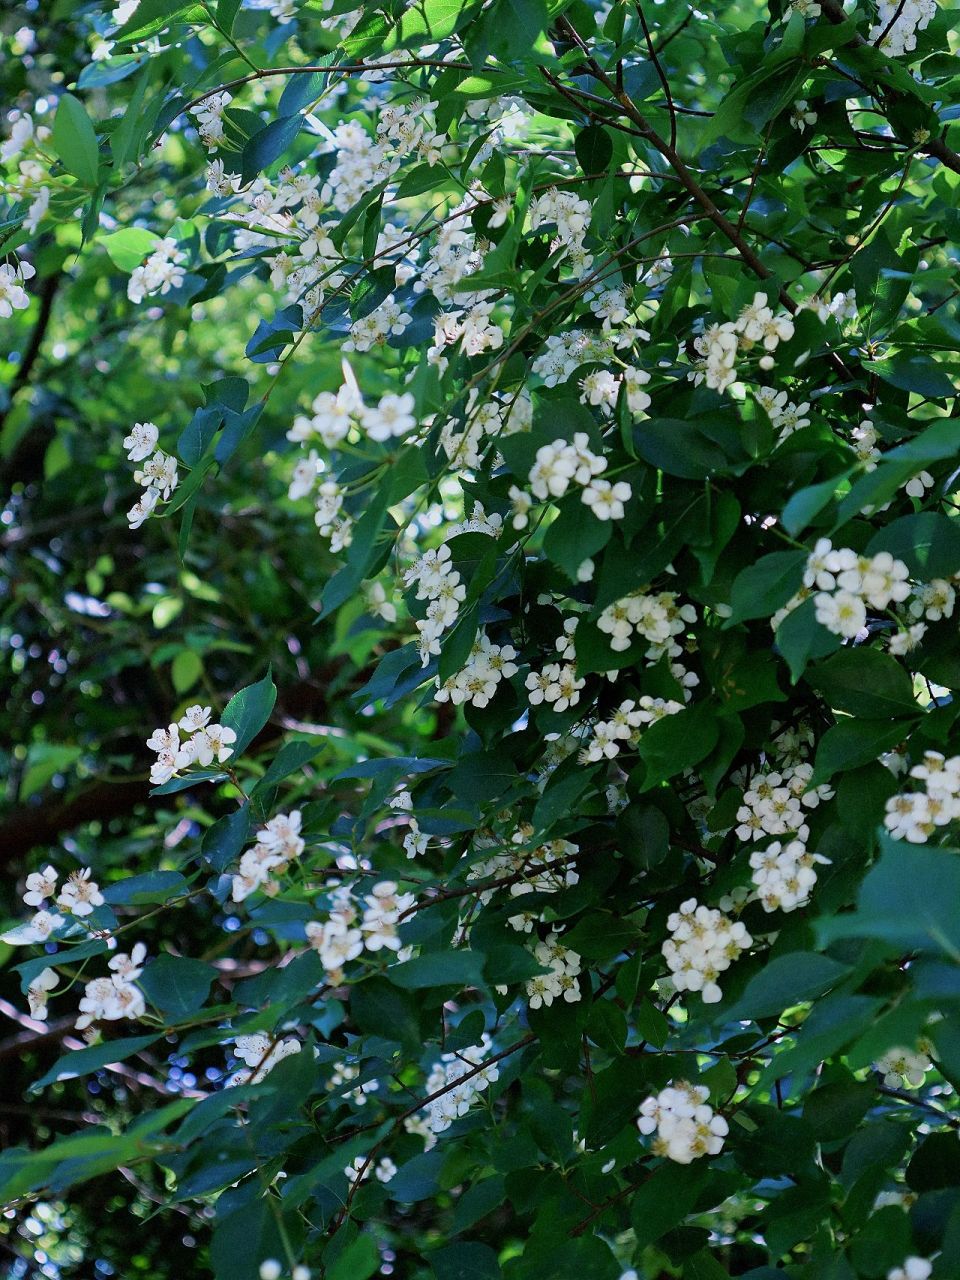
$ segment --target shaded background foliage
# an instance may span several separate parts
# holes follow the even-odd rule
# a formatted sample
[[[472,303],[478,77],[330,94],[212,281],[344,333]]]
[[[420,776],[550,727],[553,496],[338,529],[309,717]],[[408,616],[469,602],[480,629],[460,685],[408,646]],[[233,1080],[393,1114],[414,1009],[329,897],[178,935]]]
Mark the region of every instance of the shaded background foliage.
[[[46,864],[90,866],[103,886],[156,866],[177,867],[209,825],[234,810],[229,786],[147,800],[143,738],[176,707],[198,699],[220,708],[272,664],[278,702],[249,752],[252,779],[291,734],[316,739],[318,754],[282,790],[284,808],[310,802],[311,831],[344,833],[364,800],[363,784],[336,776],[363,757],[449,756],[459,746],[475,758],[454,779],[428,779],[425,807],[462,804],[488,816],[506,797],[528,813],[532,796],[509,787],[537,761],[546,720],[504,744],[506,720],[405,699],[368,717],[354,695],[399,641],[356,600],[317,622],[320,598],[338,563],[286,494],[289,424],[302,404],[340,380],[336,347],[308,342],[284,371],[255,430],[202,493],[182,563],[173,520],[125,528],[130,486],[119,443],[134,417],[184,425],[202,402],[202,387],[246,369],[244,351],[258,320],[273,320],[276,295],[240,262],[226,289],[209,240],[195,239],[212,296],[130,307],[125,276],[99,247],[82,246],[81,217],[43,232],[29,251],[37,270],[31,307],[5,324],[1,630],[6,725],[0,852],[6,866],[4,912],[18,918],[24,872]],[[958,1264],[956,941],[918,963],[930,940],[900,933],[889,918],[901,904],[903,852],[893,848],[879,906],[860,897],[862,932],[816,937],[805,914],[784,923],[772,963],[747,965],[724,1008],[749,1026],[710,1034],[716,1065],[695,1059],[715,1101],[756,1091],[730,1163],[690,1175],[662,1162],[609,1191],[598,1149],[630,1148],[637,1102],[674,1073],[650,1061],[669,1028],[654,1000],[635,1001],[641,966],[621,957],[613,918],[638,906],[637,878],[654,896],[697,881],[706,861],[719,865],[718,890],[735,886],[730,843],[698,832],[665,786],[650,796],[641,766],[616,827],[573,786],[539,813],[547,830],[576,810],[591,851],[625,856],[588,874],[580,945],[600,977],[591,1010],[530,1018],[542,1046],[505,1069],[496,1107],[473,1115],[441,1161],[402,1137],[395,1201],[373,1187],[364,1211],[385,1252],[351,1229],[327,1273],[340,1280],[373,1273],[449,1277],[499,1275],[494,1250],[514,1276],[615,1276],[633,1237],[655,1276],[879,1277],[914,1249],[943,1250],[942,1277]],[[793,532],[813,540],[844,501],[852,451],[829,427],[857,422],[863,402],[876,406],[884,447],[900,445],[937,421],[952,423],[960,331],[955,320],[956,158],[939,134],[955,99],[950,6],[943,6],[917,57],[927,94],[912,95],[901,67],[843,47],[835,53],[829,4],[818,27],[788,26],[802,64],[781,76],[766,68],[782,6],[714,5],[708,19],[656,5],[655,34],[681,111],[677,135],[741,241],[731,240],[681,183],[664,183],[640,214],[644,228],[685,219],[691,235],[671,243],[677,265],[688,251],[699,273],[691,289],[683,267],[653,330],[664,349],[698,319],[732,318],[754,289],[743,247],[779,287],[843,264],[877,219],[883,225],[849,267],[861,303],[862,333],[817,345],[816,425],[778,451],[759,412],[732,443],[724,405],[679,388],[664,433],[643,438],[652,522],[638,522],[621,569],[637,587],[674,560],[709,605],[730,599],[745,624],[697,659],[725,714],[700,717],[703,735],[735,719],[742,729],[713,758],[717,782],[758,754],[786,706],[822,739],[846,711],[865,724],[837,749],[838,796],[820,830],[834,863],[818,884],[817,913],[835,915],[857,901],[890,784],[876,757],[915,732],[915,702],[888,713],[867,697],[885,677],[829,676],[813,623],[795,640],[788,667],[772,658],[768,616],[788,598],[777,581],[737,576],[784,547],[766,530],[735,526],[739,511],[778,512],[795,500]],[[40,1206],[18,1204],[1,1224],[15,1274],[162,1276],[212,1266],[218,1276],[279,1250],[269,1219],[243,1199],[254,1167],[281,1157],[306,1178],[323,1124],[312,1104],[309,1054],[276,1069],[253,1149],[225,1119],[158,1165],[54,1172]],[[24,1000],[8,954],[0,994],[11,1021],[1,1045],[3,1145],[39,1148],[103,1119],[127,1133],[165,1102],[222,1084],[223,1048],[161,1039],[118,1067],[29,1096],[25,1090],[53,1064],[73,1021],[54,1012],[47,1032],[15,1024]],[[97,85],[87,50],[100,7],[66,2],[3,12],[5,98],[28,107],[76,83],[94,120],[129,100],[134,78]],[[197,896],[154,920],[150,949],[216,962],[218,1000],[270,971],[275,934]],[[200,209],[197,140],[179,126],[110,193],[101,227],[166,227]],[[535,105],[573,126],[580,170],[609,172],[623,157],[611,111],[531,77],[522,6],[499,5],[496,55]],[[930,1009],[949,1011],[930,1082],[914,1097],[879,1087],[869,1065],[888,1043],[870,1029],[882,1011],[891,1037],[916,1033]],[[366,1016],[353,1007],[362,1034],[395,1033],[408,1060],[435,1038],[449,984],[433,989],[422,1005],[373,978]],[[954,737],[949,689],[957,684],[955,627],[941,627],[919,661],[941,692],[919,691],[937,720],[916,730],[914,744],[948,748]],[[213,66],[217,43],[191,36],[158,58],[154,86],[221,82],[237,68]],[[784,1011],[839,984],[787,1075],[775,1080]],[[528,596],[579,563],[579,526],[559,520],[551,555],[529,569]],[[633,211],[612,180],[591,188],[598,236],[626,243]],[[651,60],[638,58],[626,87],[666,138],[672,125]],[[295,29],[297,61],[320,59],[335,43],[307,7]],[[243,12],[237,32],[278,62],[287,56],[265,15]],[[583,90],[589,75],[566,28],[549,28],[569,81]],[[930,461],[938,483],[929,507],[947,520],[956,446]],[[789,124],[784,111],[801,92],[819,111],[815,138]],[[529,643],[550,644],[562,619],[552,605],[529,617]],[[885,125],[844,107],[867,73]],[[916,891],[949,894],[952,871],[922,862]],[[343,1006],[334,999],[312,1022],[321,1039],[343,1036]],[[545,246],[526,243],[506,270],[528,278],[544,264]],[[664,780],[683,777],[683,745],[668,744],[661,762]],[[389,824],[370,807],[360,837],[389,843]],[[918,128],[931,133],[902,182],[903,150]],[[579,1106],[592,1151],[578,1169],[573,1117]],[[679,427],[699,413],[715,415],[719,440]],[[704,1042],[679,1023],[677,1067]],[[874,1208],[891,1181],[917,1204]],[[706,491],[735,504],[732,523],[721,508],[692,506]],[[822,338],[810,315],[793,354]],[[532,312],[558,287],[553,279],[532,288]],[[479,481],[475,496],[503,505],[503,493]],[[246,987],[251,1006],[270,1002],[270,987]],[[468,728],[508,758],[492,764]],[[370,387],[390,387],[389,371],[371,366]],[[667,910],[659,905],[648,929],[662,936]],[[591,10],[572,5],[573,22],[588,28]],[[519,354],[529,363],[541,338],[535,333]],[[391,844],[383,868],[405,865]],[[873,530],[854,520],[858,548]],[[375,1042],[372,1071],[389,1055]]]

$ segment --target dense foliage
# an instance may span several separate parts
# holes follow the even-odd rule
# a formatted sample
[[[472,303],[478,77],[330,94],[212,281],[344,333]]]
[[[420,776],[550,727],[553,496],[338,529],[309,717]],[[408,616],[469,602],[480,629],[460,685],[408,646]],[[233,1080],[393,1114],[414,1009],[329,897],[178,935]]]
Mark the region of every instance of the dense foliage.
[[[1,644],[7,738],[0,848],[7,864],[0,1004],[4,1015],[0,1241],[13,1275],[442,1280],[775,1280],[948,1280],[960,1273],[960,751],[958,312],[957,11],[951,0],[714,0],[702,10],[653,0],[426,0],[358,5],[352,0],[37,0],[4,6],[0,302]]]

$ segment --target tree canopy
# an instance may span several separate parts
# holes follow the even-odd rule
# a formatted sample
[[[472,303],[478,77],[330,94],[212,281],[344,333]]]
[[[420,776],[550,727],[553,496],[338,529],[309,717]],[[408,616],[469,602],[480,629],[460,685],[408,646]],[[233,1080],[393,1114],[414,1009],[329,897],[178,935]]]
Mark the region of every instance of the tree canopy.
[[[0,473],[0,651],[3,659],[1,1012],[0,1243],[13,1276],[331,1280],[950,1280],[960,1274],[960,638],[960,378],[958,9],[952,0],[713,0],[699,8],[657,0],[119,0],[29,0],[0,13]]]

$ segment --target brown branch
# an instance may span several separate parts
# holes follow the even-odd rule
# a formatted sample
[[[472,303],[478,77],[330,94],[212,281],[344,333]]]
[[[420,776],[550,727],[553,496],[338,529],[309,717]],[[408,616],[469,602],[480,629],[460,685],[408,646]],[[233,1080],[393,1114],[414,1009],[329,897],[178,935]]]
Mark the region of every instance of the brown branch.
[[[624,113],[666,160],[690,195],[701,207],[706,215],[737,250],[743,261],[760,280],[771,280],[774,274],[762,261],[740,231],[723,213],[694,176],[675,148],[665,139],[660,136],[624,90],[618,90],[617,85],[589,53],[585,44],[568,19],[561,17],[557,22],[587,54],[586,60],[594,76],[619,103]],[[783,286],[777,286],[777,297],[788,312],[795,315],[799,307]],[[837,355],[831,353],[828,360],[844,381],[851,382],[855,379]]]
[[[677,110],[673,100],[668,80],[657,52],[654,47],[651,35],[640,0],[636,0],[636,8],[650,59],[662,86],[670,119],[670,145],[675,149],[677,140]],[[623,88],[621,83],[617,89],[622,92]]]
[[[11,410],[17,395],[27,384],[34,365],[39,355],[51,319],[54,300],[63,278],[62,272],[58,272],[44,278],[40,283],[36,293],[39,303],[39,308],[37,317],[16,371],[9,388],[9,401],[7,407],[0,412],[0,429]]]

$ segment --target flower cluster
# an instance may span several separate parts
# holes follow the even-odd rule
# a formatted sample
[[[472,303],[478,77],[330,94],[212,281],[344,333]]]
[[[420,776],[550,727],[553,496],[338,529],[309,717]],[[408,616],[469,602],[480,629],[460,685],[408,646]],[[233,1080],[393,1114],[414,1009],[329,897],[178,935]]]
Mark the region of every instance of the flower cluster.
[[[474,646],[464,667],[458,672],[443,682],[437,677],[436,701],[441,702],[449,701],[455,705],[461,705],[468,702],[479,708],[485,707],[494,696],[501,681],[515,675],[518,670],[515,660],[518,656],[517,652],[510,644],[500,645],[492,643],[485,634],[481,634]]]
[[[384,949],[399,953],[401,945],[397,930],[401,917],[416,905],[414,894],[400,894],[394,881],[383,881],[375,884],[359,904],[349,886],[341,886],[330,893],[331,907],[326,921],[310,921],[305,927],[307,939],[319,955],[331,983],[342,981],[344,965],[366,951],[376,953]]]
[[[960,817],[960,756],[947,758],[940,752],[926,751],[921,763],[910,768],[909,776],[924,785],[922,790],[898,793],[887,800],[884,825],[893,837],[912,843],[926,843],[938,827],[943,827]]]
[[[84,868],[71,872],[57,894],[58,872],[49,865],[40,872],[29,874],[26,879],[26,890],[22,898],[27,905],[43,909],[47,899],[55,898],[55,904],[59,912],[79,918],[90,915],[95,908],[103,904],[104,899],[97,883],[91,879],[91,868]]]
[[[585,237],[588,230],[591,213],[591,203],[571,192],[551,188],[530,201],[529,222],[531,230],[549,228],[556,233],[551,245],[554,251],[559,250],[570,257],[579,271],[587,271],[593,259],[583,251]]]
[[[226,90],[205,96],[202,101],[190,108],[191,114],[195,116],[201,141],[209,151],[215,152],[225,139],[225,132],[223,114],[232,101],[231,95]]]
[[[677,1081],[654,1095],[649,1096],[641,1105],[637,1126],[642,1135],[657,1134],[652,1147],[655,1154],[681,1164],[690,1164],[695,1159],[720,1153],[728,1130],[727,1122],[708,1105],[709,1091],[708,1087],[692,1085],[685,1081]]]
[[[833,548],[828,538],[820,538],[808,558],[802,583],[808,590],[816,588],[815,603],[817,621],[829,631],[846,638],[856,637],[866,626],[867,605],[876,610],[885,610],[890,604],[905,601],[911,590],[908,566],[887,552],[880,552],[871,557],[861,555],[849,548]]]
[[[549,972],[536,975],[527,980],[526,985],[529,1007],[533,1009],[552,1005],[554,999],[562,997],[568,1004],[581,1000],[581,993],[578,979],[581,971],[581,957],[575,952],[563,946],[557,933],[552,931],[546,938],[538,942],[533,949],[534,959]]]
[[[145,1004],[143,994],[135,984],[142,972],[147,953],[143,943],[136,943],[129,953],[115,953],[107,963],[112,972],[110,976],[96,978],[85,985],[84,994],[79,1003],[80,1016],[76,1022],[77,1030],[85,1030],[97,1021],[110,1021],[141,1018],[145,1012]]]
[[[439,1095],[426,1104],[424,1118],[429,1132],[434,1135],[444,1132],[458,1119],[465,1115],[476,1097],[499,1079],[499,1071],[496,1062],[482,1066],[491,1046],[490,1037],[484,1034],[479,1045],[444,1054],[433,1066],[427,1078],[425,1087],[427,1096]]]
[[[829,864],[829,859],[808,850],[803,840],[795,839],[785,844],[775,841],[763,849],[753,851],[750,856],[752,880],[763,908],[768,913],[778,909],[788,913],[806,904],[817,879],[814,863]]]
[[[581,762],[590,763],[605,759],[613,759],[620,751],[624,743],[635,745],[639,739],[641,728],[682,711],[685,705],[672,699],[655,698],[649,695],[643,695],[637,701],[630,699],[621,703],[609,720],[596,722],[592,727],[590,740],[580,754]]]
[[[584,364],[598,364],[608,368],[617,358],[617,353],[621,348],[633,346],[638,339],[649,339],[649,334],[644,330],[627,327],[620,330],[574,329],[558,334],[549,334],[540,353],[534,360],[531,367],[533,374],[541,378],[547,387],[554,387],[566,382]]]
[[[276,1038],[260,1032],[237,1036],[233,1054],[247,1065],[231,1075],[226,1082],[227,1087],[260,1082],[282,1060],[301,1051],[302,1043],[294,1037]]]
[[[426,552],[404,575],[405,586],[417,586],[416,599],[428,601],[425,618],[416,620],[422,664],[426,667],[431,656],[440,654],[440,638],[457,620],[461,603],[466,599],[466,587],[462,584],[459,572],[454,569],[449,546],[444,544],[437,549]]]
[[[498,440],[504,436],[529,429],[532,417],[532,400],[527,392],[508,398],[496,395],[483,400],[473,388],[467,399],[463,420],[451,418],[444,423],[440,435],[440,442],[452,466],[464,469],[473,469],[481,466],[487,440]],[[532,499],[525,495],[528,510],[532,505]]]
[[[750,351],[757,343],[762,346],[764,353],[759,362],[761,370],[773,368],[773,353],[781,341],[788,341],[794,335],[794,323],[788,312],[774,312],[766,293],[756,292],[752,302],[745,306],[736,320],[712,324],[693,343],[699,357],[690,376],[695,383],[705,382],[707,386],[722,393],[738,379],[737,359],[740,355]]]
[[[584,679],[578,676],[573,662],[560,663],[553,662],[546,665],[541,672],[531,672],[527,675],[525,683],[530,704],[535,707],[544,703],[552,706],[555,711],[562,712],[577,705],[580,700],[580,694],[586,683]]]
[[[569,840],[557,839],[530,849],[529,844],[533,831],[530,826],[523,826],[512,833],[506,848],[490,837],[478,837],[476,843],[480,849],[495,848],[500,850],[473,863],[467,875],[468,882],[508,880],[510,898],[517,899],[533,893],[551,894],[578,883],[580,877],[572,865],[580,848]],[[510,926],[520,932],[531,932],[540,917],[539,911],[524,911],[507,918]],[[486,888],[477,894],[478,901],[484,905],[491,900],[495,890]]]
[[[144,492],[127,514],[130,530],[138,529],[153,513],[161,499],[168,500],[179,482],[177,459],[157,448],[159,431],[155,424],[149,422],[135,423],[130,433],[122,442],[130,462],[143,462],[142,467],[134,472],[134,480],[144,488]]]
[[[342,1061],[334,1064],[330,1082],[330,1090],[337,1090],[357,1079],[360,1073],[360,1066]],[[357,1083],[345,1091],[344,1095],[360,1107],[366,1105],[369,1094],[376,1092],[379,1086],[376,1078]]]
[[[135,303],[140,303],[147,297],[158,293],[164,295],[183,284],[186,273],[185,263],[187,256],[175,239],[168,237],[158,242],[142,264],[134,269],[128,283],[128,298]]]
[[[795,432],[809,425],[810,419],[804,416],[810,409],[810,402],[795,403],[789,400],[787,393],[771,387],[761,386],[756,389],[755,396],[769,417],[774,428],[778,432],[777,443],[781,443]]]
[[[586,432],[579,432],[574,435],[572,444],[559,439],[538,448],[534,465],[529,474],[529,483],[532,493],[540,500],[564,497],[572,482],[585,488],[591,484],[593,478],[605,470],[607,462],[604,457],[591,451],[589,437]]]
[[[810,786],[814,768],[808,762],[784,763],[779,770],[761,771],[752,778],[742,797],[742,802],[736,813],[738,839],[757,841],[768,835],[777,836],[795,834],[801,841],[806,839],[803,808],[816,808],[821,801],[829,800],[834,793],[827,783]]]
[[[636,634],[650,643],[646,657],[655,660],[671,649],[671,640],[697,620],[696,610],[689,604],[679,604],[675,593],[664,591],[656,594],[634,593],[617,601],[603,609],[597,622],[598,629],[611,636],[610,647],[615,652],[623,652],[630,648]]]
[[[705,1003],[718,1003],[723,995],[716,979],[752,944],[753,940],[742,923],[732,921],[718,910],[697,904],[696,899],[691,898],[682,903],[678,911],[670,914],[666,923],[671,935],[663,944],[662,953],[670,971],[672,982],[678,991],[700,992]]]
[[[232,877],[232,901],[241,902],[258,890],[272,895],[279,888],[274,876],[283,873],[294,859],[298,858],[304,849],[304,841],[301,835],[301,812],[293,809],[289,814],[278,814],[268,821],[257,834],[255,845],[244,852],[240,859],[239,870]]]
[[[178,722],[156,729],[145,744],[158,755],[151,769],[150,780],[153,785],[162,785],[193,765],[207,768],[214,764],[223,764],[234,754],[232,745],[236,740],[236,733],[232,728],[210,721],[211,708],[196,704],[189,707]],[[181,731],[187,736],[181,742]]]
[[[891,56],[898,57],[917,49],[916,32],[925,29],[937,15],[937,6],[934,0],[883,0],[879,0],[876,23],[871,27],[867,38],[870,44],[879,44],[880,49]]]
[[[11,126],[9,135],[0,145],[0,164],[7,165],[17,160],[17,173],[15,177],[8,173],[4,180],[4,192],[9,203],[25,202],[27,206],[23,219],[23,230],[34,234],[48,212],[52,191],[44,148],[51,135],[51,129],[45,124],[37,125],[29,113],[14,110],[10,114]],[[16,265],[0,264],[0,317],[9,318],[12,309],[26,308],[29,300],[21,284],[36,273],[31,263],[21,262]]]

